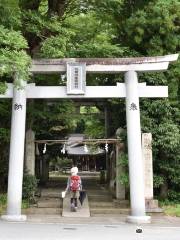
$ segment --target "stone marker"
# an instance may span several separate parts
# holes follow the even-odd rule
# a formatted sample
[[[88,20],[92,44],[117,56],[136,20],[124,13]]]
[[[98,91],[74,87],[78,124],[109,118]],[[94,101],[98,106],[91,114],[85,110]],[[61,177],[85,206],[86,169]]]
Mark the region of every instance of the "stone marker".
[[[152,148],[152,134],[150,133],[143,133],[142,136],[142,152],[144,168],[144,186],[145,202],[146,212],[162,212],[162,209],[158,207],[158,200],[153,199],[153,167]]]
[[[152,153],[152,134],[150,133],[143,133],[142,136],[142,150],[143,154],[144,172],[144,176],[145,190],[144,188],[145,195],[145,199],[153,199],[153,170]]]
[[[30,128],[26,133],[25,155],[25,167],[29,174],[34,175],[35,175],[35,145],[34,143],[35,139],[35,135],[34,133]]]

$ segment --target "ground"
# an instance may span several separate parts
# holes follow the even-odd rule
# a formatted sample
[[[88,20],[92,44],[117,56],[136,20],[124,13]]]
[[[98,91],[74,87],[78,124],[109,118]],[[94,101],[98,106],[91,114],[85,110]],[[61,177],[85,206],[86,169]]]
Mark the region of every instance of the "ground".
[[[116,212],[116,214],[108,212],[108,214],[100,213],[91,215],[91,217],[63,217],[60,213],[60,206],[59,208],[59,212],[55,214],[45,212],[45,206],[42,204],[47,204],[47,198],[45,202],[41,202],[42,213],[27,214],[27,221],[23,223],[13,223],[0,220],[0,240],[57,240],[90,240],[107,240],[150,240],[180,240],[180,218],[167,216],[161,213],[152,214],[152,223],[150,224],[138,225],[126,223],[127,214],[124,214]],[[101,189],[97,182],[96,177],[84,178],[85,189],[88,189],[89,196],[96,196],[98,190],[98,198],[94,203],[102,205],[104,203],[100,197],[105,190]],[[52,196],[56,197],[60,195],[62,190],[66,184],[67,177],[61,181],[49,181],[49,187],[55,187],[51,190],[47,188],[42,191],[41,195],[46,197],[51,195],[51,202],[52,200]],[[105,209],[104,208],[100,209],[102,213],[109,208],[109,202]],[[136,233],[136,228],[142,228],[142,233]],[[119,209],[113,209],[117,211]],[[110,208],[111,212],[112,208]],[[103,199],[104,201],[104,194]]]
[[[75,224],[53,223],[9,223],[0,221],[0,239],[5,240],[41,240],[39,239],[48,240],[77,240],[90,240],[95,239],[102,240],[120,240],[118,239],[127,240],[180,240],[180,225],[178,226],[169,225],[155,224],[140,226],[142,229],[142,233],[136,233],[136,230],[139,226],[134,225],[123,222],[116,224],[99,224],[95,223],[87,224]]]

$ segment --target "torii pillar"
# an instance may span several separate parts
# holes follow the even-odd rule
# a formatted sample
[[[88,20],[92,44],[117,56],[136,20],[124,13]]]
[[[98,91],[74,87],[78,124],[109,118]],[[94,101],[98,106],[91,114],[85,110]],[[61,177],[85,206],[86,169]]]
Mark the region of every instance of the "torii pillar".
[[[24,160],[24,152],[25,132],[26,110],[26,99],[25,82],[21,81],[22,88],[18,89],[18,87],[14,85],[13,92],[12,110],[11,125],[10,151],[9,162],[8,186],[7,203],[7,214],[0,217],[8,221],[26,221],[26,215],[21,215],[22,195],[23,170]]]
[[[126,116],[127,126],[128,148],[129,171],[130,189],[131,215],[132,216],[128,216],[127,221],[132,222],[149,222],[151,218],[150,216],[146,216],[145,211],[144,185],[144,176],[143,178],[144,171],[142,161],[141,138],[140,113],[139,105],[138,82],[137,73],[134,71],[130,71],[125,73],[126,95]]]

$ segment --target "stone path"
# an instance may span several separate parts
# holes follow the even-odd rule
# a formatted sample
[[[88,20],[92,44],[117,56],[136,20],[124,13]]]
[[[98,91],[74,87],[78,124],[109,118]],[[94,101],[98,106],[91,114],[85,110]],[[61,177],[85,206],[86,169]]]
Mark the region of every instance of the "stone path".
[[[79,217],[83,218],[90,217],[90,212],[89,208],[88,195],[85,199],[82,206],[80,204],[78,200],[78,207],[77,212],[72,212],[70,209],[70,197],[68,193],[65,198],[63,200],[63,204],[62,217],[69,217],[73,218],[73,217],[77,218]]]

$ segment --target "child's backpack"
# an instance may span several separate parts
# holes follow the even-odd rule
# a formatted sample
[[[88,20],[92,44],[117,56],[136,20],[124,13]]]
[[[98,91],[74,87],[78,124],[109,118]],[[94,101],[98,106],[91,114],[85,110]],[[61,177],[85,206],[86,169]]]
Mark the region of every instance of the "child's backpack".
[[[74,191],[80,190],[80,176],[76,176],[78,175],[74,176],[71,176],[70,181],[71,179],[70,186],[70,190],[76,192]]]

